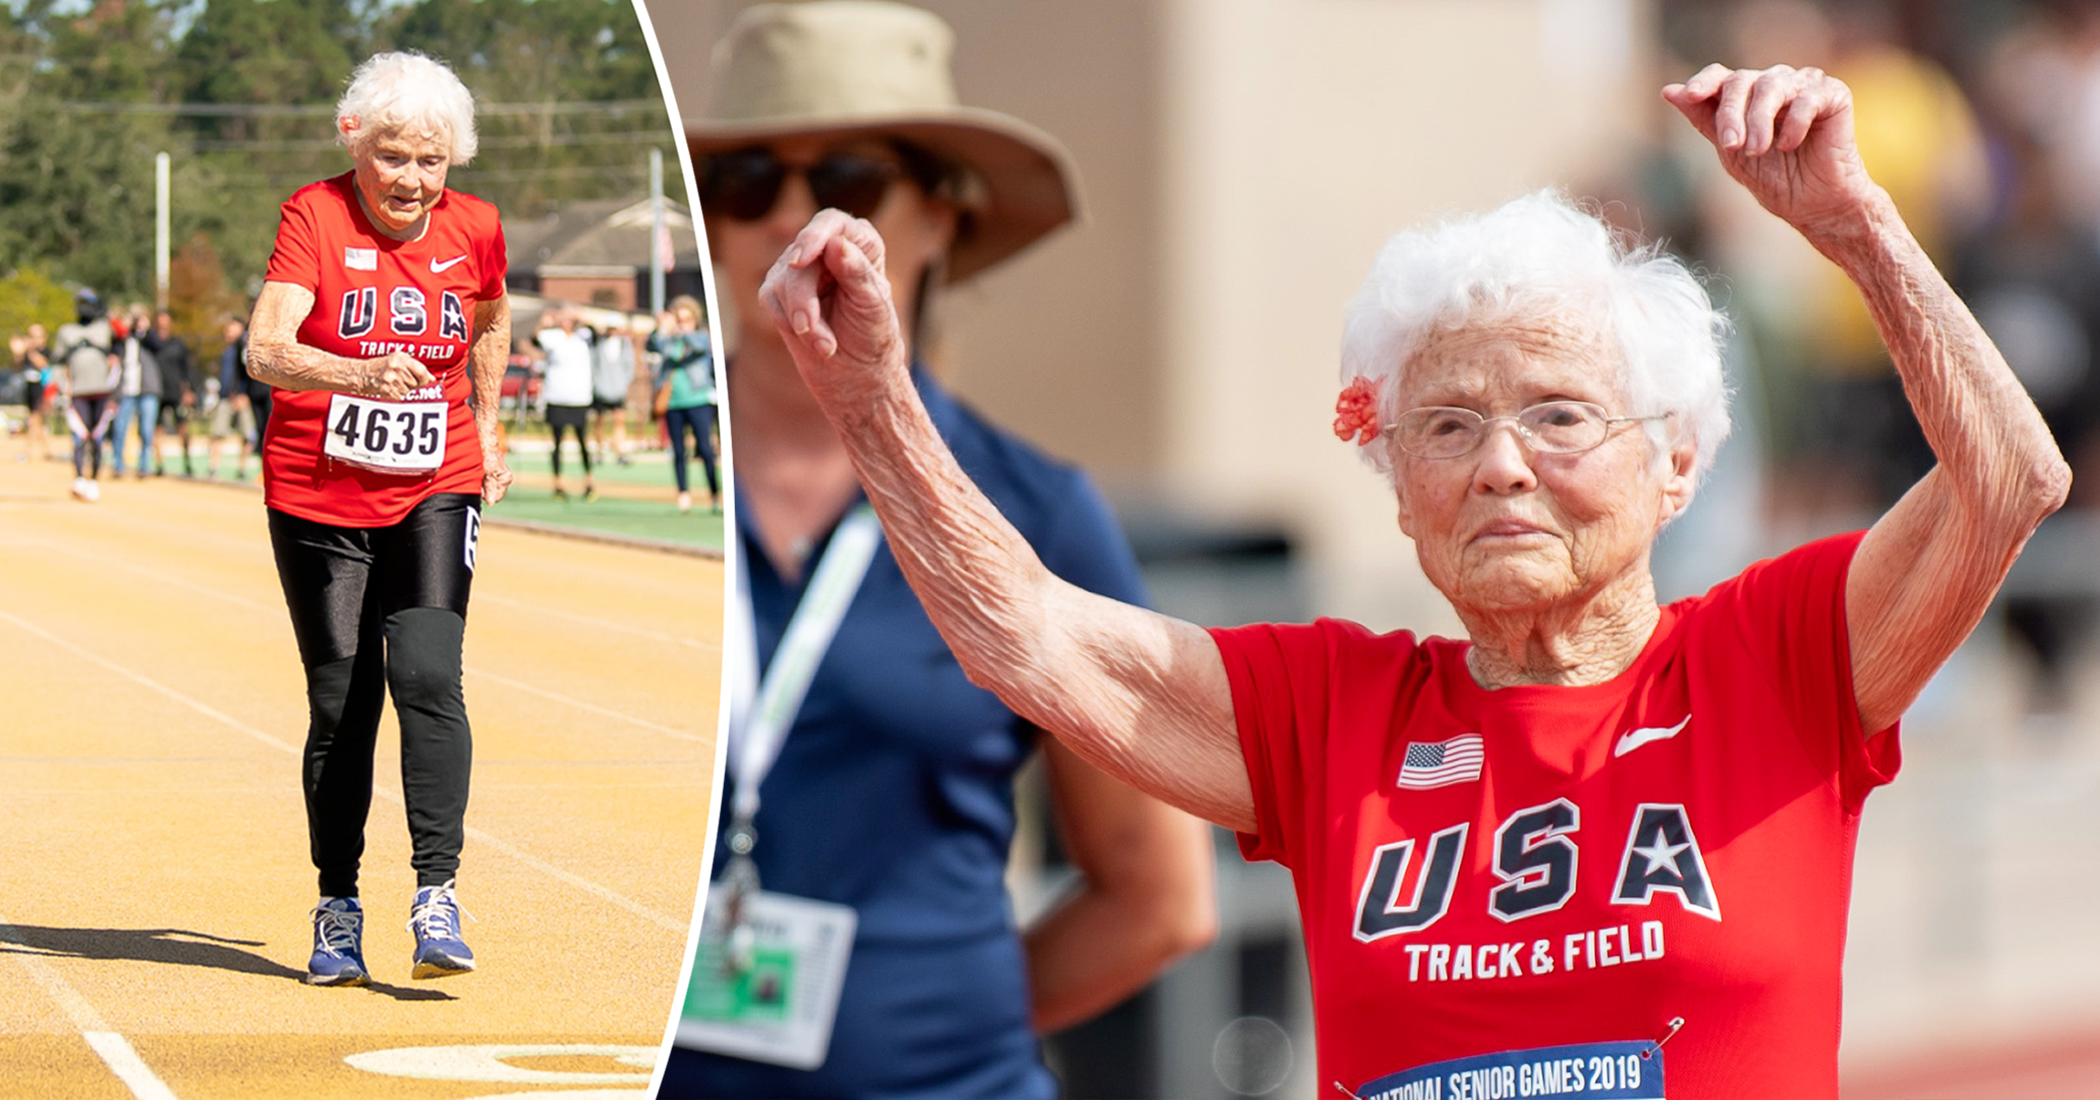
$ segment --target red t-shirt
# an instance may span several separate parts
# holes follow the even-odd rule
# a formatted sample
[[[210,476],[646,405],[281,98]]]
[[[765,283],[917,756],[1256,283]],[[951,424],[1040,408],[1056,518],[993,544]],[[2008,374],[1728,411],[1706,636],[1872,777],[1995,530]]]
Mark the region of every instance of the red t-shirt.
[[[1668,605],[1643,651],[1621,676],[1596,686],[1481,689],[1465,669],[1466,642],[1371,632],[1344,621],[1213,629],[1230,681],[1259,832],[1240,837],[1243,854],[1292,868],[1311,968],[1322,1089],[1372,1096],[1649,1096],[1836,1096],[1843,949],[1858,815],[1867,792],[1893,776],[1901,760],[1895,727],[1872,737],[1859,727],[1844,614],[1845,577],[1860,534],[1827,539],[1754,566],[1703,596]]]
[[[435,445],[435,412],[429,424],[404,421],[367,434],[371,418],[330,411],[335,392],[274,390],[262,456],[267,506],[317,522],[350,527],[391,526],[432,493],[480,493],[483,461],[468,401],[471,385],[467,360],[476,306],[503,296],[507,254],[496,207],[474,196],[447,189],[430,213],[427,231],[416,241],[398,241],[375,231],[356,199],[353,174],[349,173],[300,188],[284,205],[266,280],[302,285],[315,293],[315,307],[298,329],[298,342],[340,356],[370,360],[400,349],[420,360],[437,383],[408,396],[407,403],[443,402],[444,434],[436,470],[395,472],[332,457],[323,450],[331,429],[369,445],[409,444],[407,427]]]

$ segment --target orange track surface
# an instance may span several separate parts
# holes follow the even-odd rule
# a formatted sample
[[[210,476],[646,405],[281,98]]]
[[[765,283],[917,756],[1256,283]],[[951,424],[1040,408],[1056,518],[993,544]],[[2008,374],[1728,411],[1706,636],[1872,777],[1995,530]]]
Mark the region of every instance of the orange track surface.
[[[459,892],[480,971],[439,981],[410,981],[409,872],[392,712],[383,727],[363,883],[371,989],[320,989],[302,985],[316,885],[307,854],[297,755],[306,724],[302,680],[256,492],[170,480],[105,482],[97,505],[68,499],[69,466],[11,461],[0,463],[0,854],[0,1097],[343,1097],[640,1096],[671,1004],[699,871],[714,765],[722,586],[721,563],[484,527],[464,659],[476,758]]]

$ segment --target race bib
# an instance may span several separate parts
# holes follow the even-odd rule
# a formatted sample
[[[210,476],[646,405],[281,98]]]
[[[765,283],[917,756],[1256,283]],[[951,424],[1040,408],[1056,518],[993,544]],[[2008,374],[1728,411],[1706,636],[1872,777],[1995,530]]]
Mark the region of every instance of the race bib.
[[[448,409],[445,401],[385,402],[336,392],[331,398],[324,437],[324,454],[335,460],[386,473],[431,473],[440,467],[445,455]]]
[[[1588,1043],[1486,1054],[1420,1066],[1361,1084],[1352,1093],[1361,1100],[1517,1100],[1521,1098],[1583,1098],[1587,1100],[1658,1100],[1665,1096],[1662,1051],[1655,1041],[1619,1041]]]
[[[858,915],[849,906],[760,891],[746,899],[748,928],[754,937],[739,959],[724,950],[722,931],[726,917],[726,890],[712,888],[678,1028],[677,1041],[681,1046],[804,1070],[818,1069],[826,1058]]]

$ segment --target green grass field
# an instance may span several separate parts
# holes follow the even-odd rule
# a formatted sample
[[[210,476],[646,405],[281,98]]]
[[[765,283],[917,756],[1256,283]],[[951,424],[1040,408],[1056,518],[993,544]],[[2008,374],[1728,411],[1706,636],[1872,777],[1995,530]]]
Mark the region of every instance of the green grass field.
[[[513,520],[702,547],[718,551],[723,548],[723,516],[709,512],[704,474],[697,462],[689,461],[689,476],[694,487],[695,508],[682,515],[675,507],[675,484],[667,453],[635,452],[626,467],[611,463],[595,463],[593,473],[600,496],[587,504],[582,499],[582,468],[572,444],[565,448],[562,481],[570,496],[565,502],[552,495],[552,464],[543,438],[513,436],[510,463],[518,480],[505,500],[487,511],[490,519]]]

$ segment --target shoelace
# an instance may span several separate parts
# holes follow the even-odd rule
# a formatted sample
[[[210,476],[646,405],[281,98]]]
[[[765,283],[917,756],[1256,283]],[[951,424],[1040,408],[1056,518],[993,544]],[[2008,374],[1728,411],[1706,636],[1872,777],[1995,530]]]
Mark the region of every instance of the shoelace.
[[[421,940],[460,940],[458,915],[465,910],[459,904],[452,887],[439,887],[434,889],[413,906],[407,927]]]
[[[320,949],[332,955],[343,956],[358,950],[362,916],[361,912],[323,907],[316,907],[311,915],[316,922],[316,931]]]

